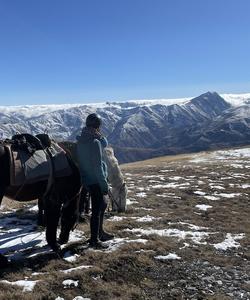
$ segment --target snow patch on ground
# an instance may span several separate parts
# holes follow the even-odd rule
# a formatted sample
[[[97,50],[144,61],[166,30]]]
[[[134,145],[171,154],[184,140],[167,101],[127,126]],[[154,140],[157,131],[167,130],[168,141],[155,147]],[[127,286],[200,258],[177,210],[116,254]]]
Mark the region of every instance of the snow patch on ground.
[[[207,237],[212,233],[201,231],[194,231],[186,230],[188,231],[176,229],[156,229],[150,228],[146,229],[140,228],[135,228],[133,229],[125,229],[124,231],[133,233],[141,235],[151,235],[155,234],[161,236],[171,237],[175,237],[181,240],[182,239],[190,239],[196,244],[207,244],[206,242],[201,240]]]
[[[137,218],[136,216],[136,222],[151,222],[156,220],[160,220],[162,218],[160,217],[155,217],[147,215],[146,216]]]
[[[64,280],[62,283],[64,286],[64,288],[73,287],[77,287],[79,282],[79,280],[74,281],[76,280],[66,279],[68,280]]]
[[[116,238],[114,239],[103,243],[109,246],[110,247],[106,250],[102,250],[105,252],[112,252],[116,250],[121,246],[125,244],[132,243],[141,243],[146,244],[148,240],[146,239],[138,239],[120,238]]]
[[[142,198],[148,197],[146,196],[148,195],[144,192],[139,192],[141,193],[136,193],[135,196]]]
[[[71,273],[71,272],[83,269],[88,269],[94,267],[90,265],[83,265],[81,266],[80,266],[72,268],[65,270],[60,270],[60,272],[67,274],[67,273]]]
[[[155,189],[164,188],[162,189],[167,188],[183,188],[183,187],[185,188],[186,186],[190,186],[190,183],[189,182],[180,184],[174,183],[176,182],[173,182],[166,184],[152,185],[151,188]]]
[[[196,207],[200,210],[205,211],[207,211],[208,208],[212,208],[212,206],[203,204],[200,204],[195,206]]]
[[[227,193],[229,194],[225,193],[217,193],[219,194],[215,194],[224,198],[233,198],[241,195],[241,193]]]
[[[162,260],[180,260],[181,258],[181,257],[174,253],[169,253],[169,254],[164,256],[162,255],[155,256],[155,259]]]
[[[201,196],[206,195],[206,193],[201,191],[196,191],[193,193]]]
[[[73,254],[69,251],[67,251],[64,255],[63,259],[69,262],[74,262],[78,259],[79,255],[77,254],[75,254],[71,255]]]
[[[15,285],[23,288],[23,292],[32,292],[36,284],[39,280],[34,281],[26,280],[21,280],[10,282],[12,281],[5,280],[1,280],[0,283],[8,284],[11,285]]]
[[[240,247],[240,243],[237,242],[237,240],[240,240],[244,238],[245,236],[245,234],[243,233],[239,234],[235,234],[227,233],[226,238],[223,242],[215,244],[214,243],[214,247],[218,250],[226,250],[230,248],[238,248]]]
[[[206,198],[204,199],[215,201],[219,200],[221,198],[217,197],[208,195],[203,197]]]
[[[126,203],[126,205],[132,205],[137,203],[139,202],[135,200],[131,198],[132,199],[127,198]]]

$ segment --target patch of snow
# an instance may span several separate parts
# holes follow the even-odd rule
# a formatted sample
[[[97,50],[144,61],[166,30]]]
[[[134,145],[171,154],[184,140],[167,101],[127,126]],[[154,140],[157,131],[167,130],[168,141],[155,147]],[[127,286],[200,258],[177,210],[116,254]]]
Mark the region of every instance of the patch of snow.
[[[142,217],[138,218],[136,218],[136,222],[151,222],[156,220],[160,220],[162,218],[160,217],[155,217],[147,215],[147,216]]]
[[[207,159],[204,155],[197,155],[197,156],[191,159],[190,161],[194,163],[203,163],[208,161],[208,157]]]
[[[240,247],[240,243],[239,243],[235,240],[240,240],[244,238],[245,236],[245,234],[243,233],[239,234],[235,234],[227,233],[226,238],[223,242],[212,245],[217,249],[220,250],[226,250],[230,248],[238,248]]]
[[[148,180],[149,183],[160,183],[160,181],[156,180]]]
[[[121,246],[128,243],[141,243],[146,244],[148,240],[144,239],[138,239],[120,238],[115,238],[115,239],[105,242],[103,242],[109,246],[110,247],[106,250],[102,250],[105,252],[112,252],[116,250]]]
[[[143,187],[136,187],[136,189],[140,191],[144,191],[146,189]]]
[[[159,170],[159,172],[164,173],[170,172],[174,172],[176,170],[168,169],[166,170]]]
[[[194,194],[201,195],[201,196],[206,195],[206,193],[201,191],[195,191]]]
[[[169,177],[170,180],[179,181],[177,180],[183,179],[185,178],[178,176],[172,176],[174,177]]]
[[[64,286],[64,288],[67,288],[72,286],[77,287],[79,282],[79,280],[75,280],[67,279],[68,280],[64,280],[62,283]]]
[[[183,249],[190,246],[190,244],[185,242],[184,241],[184,246],[179,249]]]
[[[147,250],[141,249],[134,252],[137,253],[146,253],[153,252],[153,253],[156,251],[152,250]]]
[[[59,271],[66,274],[77,270],[86,269],[92,268],[94,266],[88,265],[84,265],[80,266],[64,270],[61,270]]]
[[[132,205],[136,203],[137,203],[139,202],[128,198],[127,197],[126,204],[127,205]]]
[[[233,198],[241,195],[241,193],[232,193],[226,194],[228,193],[218,193],[220,194],[216,194],[216,195],[226,198]]]
[[[205,211],[207,211],[208,208],[212,208],[212,206],[203,204],[198,205],[194,206],[196,207],[200,210]]]
[[[180,188],[184,187],[185,188],[186,186],[190,186],[190,183],[186,182],[188,183],[185,183],[179,184],[173,182],[166,184],[153,185],[150,187],[156,189],[163,188]]]
[[[214,185],[210,183],[209,185],[211,186],[209,187],[220,190],[225,190],[225,188],[223,187],[218,185]]]
[[[35,281],[21,280],[16,281],[12,282],[11,282],[7,280],[1,280],[0,282],[5,284],[16,285],[20,287],[23,287],[23,292],[29,292],[33,291],[34,288],[36,284],[39,280]]]
[[[229,158],[250,158],[250,148],[242,148],[240,149],[224,150],[217,151],[212,154],[216,159],[225,160]]]
[[[64,255],[63,259],[69,262],[75,262],[79,256],[80,255],[76,254],[71,255],[73,254],[69,251],[67,251]]]
[[[10,260],[14,259],[15,260],[25,257],[29,258],[34,257],[41,254],[47,253],[52,251],[47,245],[44,231],[38,231],[36,225],[35,227],[34,221],[29,219],[19,218],[12,212],[8,211],[6,215],[5,213],[1,218],[0,247],[0,253],[6,255]],[[71,232],[69,242],[78,241],[82,239],[82,231],[75,230],[72,234]]]
[[[28,209],[29,211],[38,212],[38,205],[35,205],[33,206]]]
[[[155,259],[162,260],[179,260],[182,258],[177,255],[178,254],[173,253],[169,253],[169,254],[164,256],[162,255],[155,256]]]
[[[161,236],[171,237],[175,237],[179,239],[191,239],[194,243],[199,244],[206,244],[206,242],[202,242],[202,239],[208,237],[211,233],[200,231],[187,231],[176,229],[155,229],[151,228],[147,229],[139,228],[136,228],[132,229],[125,229],[124,231],[128,232],[137,233],[141,235],[151,235],[155,234]]]
[[[205,199],[215,201],[219,200],[220,198],[213,196],[211,196],[207,195],[209,196],[204,196]]]
[[[235,164],[237,163],[233,164],[230,164],[231,167],[235,168],[239,168],[243,169],[245,167],[241,164]]]
[[[250,188],[250,184],[242,184],[241,186],[243,189]]]
[[[136,193],[135,196],[142,198],[148,197],[146,196],[148,195],[144,192],[139,192],[141,193]]]
[[[73,298],[73,300],[91,300],[91,298],[88,298],[80,296],[75,296],[77,297]]]
[[[117,222],[118,220],[118,222],[123,220],[126,219],[127,219],[127,217],[121,216],[114,216],[106,220],[109,221],[113,221]]]
[[[175,222],[170,222],[167,224],[172,225],[179,224],[187,226],[191,229],[194,230],[202,230],[206,229],[205,230],[209,228],[207,227],[203,227],[188,223],[184,222],[179,222],[173,223]]]
[[[47,274],[49,272],[33,272],[31,275],[31,276],[35,276]]]
[[[133,209],[138,210],[142,210],[151,211],[154,209],[142,207],[137,207]]]
[[[204,184],[205,182],[200,180],[199,179],[197,183],[200,185]]]
[[[156,178],[162,180],[166,179],[161,175],[155,175],[157,174],[153,175],[143,175],[142,178]]]

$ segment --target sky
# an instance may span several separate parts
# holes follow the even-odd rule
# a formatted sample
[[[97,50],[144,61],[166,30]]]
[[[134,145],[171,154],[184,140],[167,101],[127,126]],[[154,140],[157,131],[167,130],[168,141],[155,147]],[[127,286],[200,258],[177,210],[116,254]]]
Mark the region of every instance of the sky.
[[[79,0],[0,0],[0,105],[79,103],[140,99],[174,98],[196,96],[209,90],[221,93],[239,93],[250,92],[250,16],[250,0]]]

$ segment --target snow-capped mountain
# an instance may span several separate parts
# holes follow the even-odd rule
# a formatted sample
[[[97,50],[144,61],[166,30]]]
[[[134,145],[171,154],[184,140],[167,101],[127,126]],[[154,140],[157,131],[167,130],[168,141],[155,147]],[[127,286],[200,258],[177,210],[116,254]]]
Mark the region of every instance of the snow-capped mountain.
[[[214,92],[208,92],[195,98],[144,100],[133,100],[125,102],[111,102],[92,104],[47,105],[33,106],[0,107],[0,137],[7,138],[18,132],[28,132],[34,134],[48,132],[54,139],[62,141],[75,141],[75,137],[79,134],[89,113],[96,112],[103,118],[103,131],[115,149],[117,157],[123,162],[137,160],[161,155],[202,150],[235,145],[250,144],[250,94],[243,94],[239,95],[231,94],[220,95]]]

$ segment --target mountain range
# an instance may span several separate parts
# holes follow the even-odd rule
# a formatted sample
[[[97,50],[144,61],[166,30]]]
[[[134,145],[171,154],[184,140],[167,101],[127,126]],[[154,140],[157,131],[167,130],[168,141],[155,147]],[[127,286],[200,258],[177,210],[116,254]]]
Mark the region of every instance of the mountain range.
[[[26,106],[7,107],[0,107],[0,138],[9,138],[16,133],[26,132],[34,134],[46,132],[56,140],[74,142],[77,135],[79,135],[89,113],[96,112],[102,117],[103,121],[102,129],[115,151],[116,156],[120,162],[129,162],[169,154],[173,154],[223,148],[233,146],[250,145],[250,94],[243,94],[239,95],[229,94],[220,95],[215,92],[208,92],[194,98],[131,101],[123,102],[111,102],[92,104]]]

